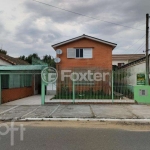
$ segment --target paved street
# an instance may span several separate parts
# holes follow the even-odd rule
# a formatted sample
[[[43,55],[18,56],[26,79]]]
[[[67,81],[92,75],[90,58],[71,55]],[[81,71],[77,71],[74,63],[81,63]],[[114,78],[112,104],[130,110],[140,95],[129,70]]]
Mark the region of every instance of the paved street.
[[[25,122],[16,123],[15,127],[19,128],[19,124],[24,124],[25,129],[23,141],[20,141],[20,131],[16,131],[14,135],[14,146],[10,146],[10,132],[6,135],[0,137],[0,141],[1,149],[6,150],[10,150],[8,149],[15,150],[150,150],[150,141],[149,143],[150,136],[150,127],[145,126],[131,125],[121,125],[111,124],[92,122],[64,122],[29,122],[23,123]],[[0,129],[1,133],[6,131],[6,127],[1,127]]]
[[[47,105],[43,106],[37,105],[23,106],[25,105],[19,106],[20,105],[15,106],[1,105],[0,108],[0,120],[11,120],[15,119],[15,120],[31,118],[79,118],[95,118],[99,119],[103,118],[107,119],[150,119],[150,105],[120,105],[107,105],[109,104],[101,105],[68,105],[50,104],[52,105]]]

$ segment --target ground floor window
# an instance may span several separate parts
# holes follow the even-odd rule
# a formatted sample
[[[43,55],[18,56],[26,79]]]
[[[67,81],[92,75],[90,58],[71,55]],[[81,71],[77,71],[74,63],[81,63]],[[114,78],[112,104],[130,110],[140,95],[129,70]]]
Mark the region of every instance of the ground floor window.
[[[16,88],[25,87],[31,87],[32,85],[32,75],[24,74],[18,75],[20,74],[12,74],[10,75],[2,75],[1,81],[2,85],[2,89]]]
[[[8,89],[9,87],[9,75],[2,75],[1,78],[1,83],[2,89]]]

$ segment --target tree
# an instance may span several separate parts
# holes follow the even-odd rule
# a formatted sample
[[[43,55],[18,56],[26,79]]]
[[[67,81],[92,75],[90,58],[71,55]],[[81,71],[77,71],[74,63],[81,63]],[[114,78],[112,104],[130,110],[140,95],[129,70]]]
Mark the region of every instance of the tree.
[[[51,59],[51,66],[55,68],[56,68],[56,64],[54,60],[54,59],[55,58]]]
[[[56,68],[56,65],[52,56],[50,55],[46,55],[42,57],[44,58],[41,60],[49,65],[47,66],[50,66]]]
[[[25,55],[18,57],[21,59],[28,62],[28,63],[32,64],[32,57],[39,59],[40,59],[40,58],[37,53],[33,53],[33,54],[28,55],[28,57],[23,56]]]
[[[0,52],[1,53],[6,55],[7,53],[7,51],[2,49],[1,47]]]
[[[19,59],[25,60],[26,58],[24,55],[22,56],[20,56]]]
[[[56,68],[56,64],[53,57],[50,55],[44,55],[42,60],[40,58],[38,55],[39,54],[34,53],[32,54],[31,54],[26,57],[24,55],[19,57],[21,59],[28,62],[28,63],[32,64],[32,57],[33,57],[40,60],[48,64],[48,66],[50,66]]]

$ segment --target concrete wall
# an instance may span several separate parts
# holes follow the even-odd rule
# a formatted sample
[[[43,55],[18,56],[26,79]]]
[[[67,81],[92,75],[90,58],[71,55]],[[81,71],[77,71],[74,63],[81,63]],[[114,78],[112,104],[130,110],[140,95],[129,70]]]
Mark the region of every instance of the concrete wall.
[[[150,92],[150,86],[144,86],[146,85],[142,86],[135,86],[134,89],[134,100],[135,100],[139,103],[146,104],[150,104],[150,95],[149,90]],[[144,90],[145,92],[145,94],[141,94],[144,93],[140,91]]]

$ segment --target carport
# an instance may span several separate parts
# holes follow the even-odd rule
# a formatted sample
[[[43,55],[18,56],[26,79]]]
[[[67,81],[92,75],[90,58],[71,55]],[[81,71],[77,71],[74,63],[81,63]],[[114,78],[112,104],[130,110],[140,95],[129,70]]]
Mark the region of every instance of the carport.
[[[19,77],[19,80],[15,80],[19,82],[15,83],[13,83],[19,85],[21,86],[17,88],[20,88],[25,87],[23,82],[22,81],[26,80],[26,86],[30,86],[28,84],[32,82],[31,80],[36,78],[31,78],[33,77],[40,74],[41,76],[41,71],[46,67],[49,65],[17,65],[13,66],[14,65],[10,66],[0,66],[0,104],[2,104],[2,91],[3,91],[2,87],[2,83],[5,88],[9,89],[9,88],[12,83],[11,84],[12,80],[14,82],[16,81],[13,79],[18,79]],[[43,105],[45,102],[45,89],[46,83],[44,83],[41,79],[41,104]],[[12,77],[13,74],[13,76],[15,78],[10,80],[10,76]],[[25,75],[25,79],[24,77]]]

